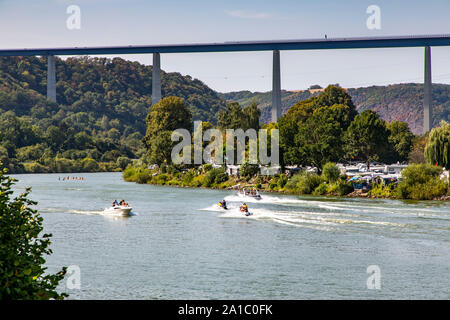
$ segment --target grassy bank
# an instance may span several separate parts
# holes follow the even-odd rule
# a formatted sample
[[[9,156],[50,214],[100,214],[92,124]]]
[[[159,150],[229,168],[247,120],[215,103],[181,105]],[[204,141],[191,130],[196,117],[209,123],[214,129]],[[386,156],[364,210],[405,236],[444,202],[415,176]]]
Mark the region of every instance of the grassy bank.
[[[403,171],[403,179],[397,184],[386,185],[381,182],[372,184],[370,190],[363,192],[354,189],[353,184],[348,181],[348,177],[340,174],[335,164],[327,164],[324,168],[321,176],[314,173],[302,172],[291,177],[282,174],[278,176],[270,176],[250,175],[238,177],[226,175],[224,168],[212,168],[209,164],[200,169],[194,168],[182,170],[172,166],[163,166],[158,169],[151,170],[144,166],[137,167],[129,166],[123,171],[123,177],[125,181],[137,183],[186,187],[201,187],[221,189],[226,189],[237,185],[246,186],[252,186],[263,192],[276,192],[298,195],[350,196],[354,197],[359,196],[373,198],[428,200],[436,199],[443,200],[449,200],[450,193],[448,184],[438,177],[442,169],[428,165],[411,165]]]

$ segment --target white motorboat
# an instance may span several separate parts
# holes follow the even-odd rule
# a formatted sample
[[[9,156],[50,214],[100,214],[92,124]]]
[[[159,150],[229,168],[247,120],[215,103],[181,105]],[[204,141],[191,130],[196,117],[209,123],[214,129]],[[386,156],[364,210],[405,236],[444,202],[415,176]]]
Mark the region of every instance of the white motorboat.
[[[258,191],[255,189],[247,190],[249,189],[244,188],[243,189],[238,191],[238,196],[246,198],[252,198],[256,200],[261,200],[262,198]]]
[[[128,206],[124,206],[119,205],[111,207],[105,209],[102,214],[109,215],[107,214],[112,215],[126,216],[130,215],[130,213],[132,209],[132,207]]]

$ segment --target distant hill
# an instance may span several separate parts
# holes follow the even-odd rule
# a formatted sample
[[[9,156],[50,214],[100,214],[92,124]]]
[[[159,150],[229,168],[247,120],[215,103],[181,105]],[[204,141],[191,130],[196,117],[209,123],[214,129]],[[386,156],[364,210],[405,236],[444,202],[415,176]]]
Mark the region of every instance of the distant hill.
[[[8,164],[12,172],[21,172],[20,162],[38,161],[49,168],[54,159],[68,159],[72,160],[91,159],[101,162],[114,162],[120,157],[137,158],[145,152],[141,139],[145,133],[146,127],[145,119],[151,106],[152,78],[152,67],[119,58],[114,59],[82,57],[63,60],[57,58],[56,67],[57,104],[46,99],[47,59],[38,57],[0,57],[0,160],[4,165]],[[177,96],[183,98],[192,113],[194,120],[216,122],[216,113],[225,108],[226,103],[218,94],[199,80],[176,73],[161,72],[162,96]],[[57,169],[53,164],[52,171],[76,170],[76,168]]]
[[[423,113],[422,109],[423,101],[423,84],[397,84],[386,86],[374,86],[362,88],[349,88],[347,90],[350,95],[359,112],[369,109],[377,111],[383,119],[390,122],[395,120],[407,122],[412,131],[417,134],[421,134],[423,127]],[[253,100],[257,102],[262,112],[261,120],[265,123],[270,122],[271,116],[270,110],[272,97],[271,92],[260,92],[241,91],[218,94],[227,101],[237,101],[244,105],[248,104]],[[450,85],[438,84],[433,84],[433,126],[437,126],[441,120],[450,121]],[[304,90],[302,91],[282,91],[282,114],[286,113],[289,108],[297,102],[301,100],[308,99],[310,96],[319,94],[321,90]]]
[[[129,61],[119,58],[110,59],[104,58],[81,57],[64,60],[57,59],[57,102],[65,110],[80,112],[80,100],[90,100],[94,105],[88,111],[111,113],[110,116],[120,118],[121,113],[133,111],[126,106],[115,108],[124,101],[128,102],[142,99],[151,101],[152,83],[152,66],[146,66],[136,62]],[[46,58],[28,57],[1,57],[0,62],[0,92],[7,92],[16,91],[38,99],[46,97],[46,84],[47,62]],[[224,101],[218,97],[217,93],[199,80],[176,73],[167,73],[162,71],[161,79],[162,85],[162,96],[177,96],[183,98],[192,111],[194,120],[200,119],[204,121],[215,121],[216,113],[225,106]],[[5,111],[10,108],[18,114],[30,112],[32,104],[22,109],[12,105],[8,107],[0,103],[0,108]],[[117,109],[127,109],[116,113]]]

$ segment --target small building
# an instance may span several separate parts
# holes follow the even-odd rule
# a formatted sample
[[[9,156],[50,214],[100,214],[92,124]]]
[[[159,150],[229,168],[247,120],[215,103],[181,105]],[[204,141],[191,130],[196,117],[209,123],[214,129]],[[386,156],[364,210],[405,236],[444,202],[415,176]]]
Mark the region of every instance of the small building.
[[[226,167],[226,173],[229,175],[235,176],[239,176],[240,172],[240,165],[231,165],[227,164]]]
[[[391,165],[386,165],[384,169],[384,173],[386,174],[395,175],[400,175],[402,170],[406,168],[408,165],[397,164],[393,164]]]
[[[270,175],[279,175],[281,172],[281,166],[260,166],[260,174],[263,175],[269,176]]]
[[[288,176],[292,176],[298,173],[302,170],[302,168],[297,166],[285,166],[285,174]]]

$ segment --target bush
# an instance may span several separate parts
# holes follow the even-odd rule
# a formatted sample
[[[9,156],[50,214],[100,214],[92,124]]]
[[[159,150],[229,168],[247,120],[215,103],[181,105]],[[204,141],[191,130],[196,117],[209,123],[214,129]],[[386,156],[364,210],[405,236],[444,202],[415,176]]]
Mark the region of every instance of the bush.
[[[302,172],[295,175],[286,183],[285,188],[301,194],[311,194],[323,181],[321,177],[314,173]]]
[[[159,175],[158,175],[154,177],[153,178],[154,183],[161,185],[165,185],[168,180],[169,180],[169,176],[166,174],[161,174]]]
[[[99,167],[97,162],[94,159],[90,158],[86,158],[82,160],[82,162],[83,168],[81,169],[85,172],[94,172],[98,171]]]
[[[328,189],[328,193],[331,194],[335,195],[342,196],[346,195],[354,191],[354,189],[351,183],[348,183],[343,181],[339,181],[329,185]]]
[[[203,181],[203,185],[207,187],[211,187],[214,184],[219,184],[228,180],[228,177],[225,172],[224,169],[220,168],[215,168],[208,170],[208,171],[204,177]]]
[[[322,182],[322,178],[316,174],[314,173],[306,173],[301,180],[297,185],[297,187],[300,193],[305,194],[311,194],[317,186],[319,186]]]
[[[392,190],[391,186],[384,186],[383,183],[374,183],[372,186],[371,190],[368,193],[369,196],[378,197],[382,198],[389,197],[391,196]]]
[[[326,183],[322,183],[313,191],[313,195],[325,195],[328,191],[328,185]]]
[[[202,169],[203,173],[206,173],[213,169],[212,165],[210,164],[207,164],[203,165]]]
[[[27,173],[48,173],[49,171],[48,167],[47,167],[35,162],[31,163],[24,163],[24,168]]]
[[[129,158],[125,156],[120,156],[122,157],[118,157],[116,161],[117,166],[121,168],[123,170],[132,162]]]
[[[340,172],[338,168],[335,164],[336,163],[329,162],[325,164],[323,168],[322,174],[326,181],[330,183],[336,182],[338,180],[340,176]]]
[[[279,178],[278,183],[279,188],[284,188],[284,187],[286,184],[288,180],[287,176],[285,174],[281,174]]]
[[[215,178],[215,182],[216,184],[220,184],[225,182],[228,181],[228,176],[223,169],[222,172],[218,173]]]
[[[4,172],[0,172],[0,284],[0,300],[37,300],[64,299],[67,295],[56,291],[59,282],[63,280],[66,268],[55,274],[47,274],[44,256],[51,254],[50,243],[51,234],[40,235],[43,230],[43,219],[36,210],[32,209],[37,203],[27,199],[31,189],[27,188],[25,192],[11,200],[13,193],[12,187],[14,183],[13,179],[5,176]]]
[[[195,173],[193,169],[189,170],[183,175],[182,181],[182,185],[187,186],[189,186],[194,178],[195,177]]]
[[[440,179],[442,168],[427,164],[414,164],[409,166],[402,171],[402,180],[400,181],[396,190],[396,196],[403,199],[426,200],[431,200],[436,197],[444,195],[448,192],[448,184]]]

